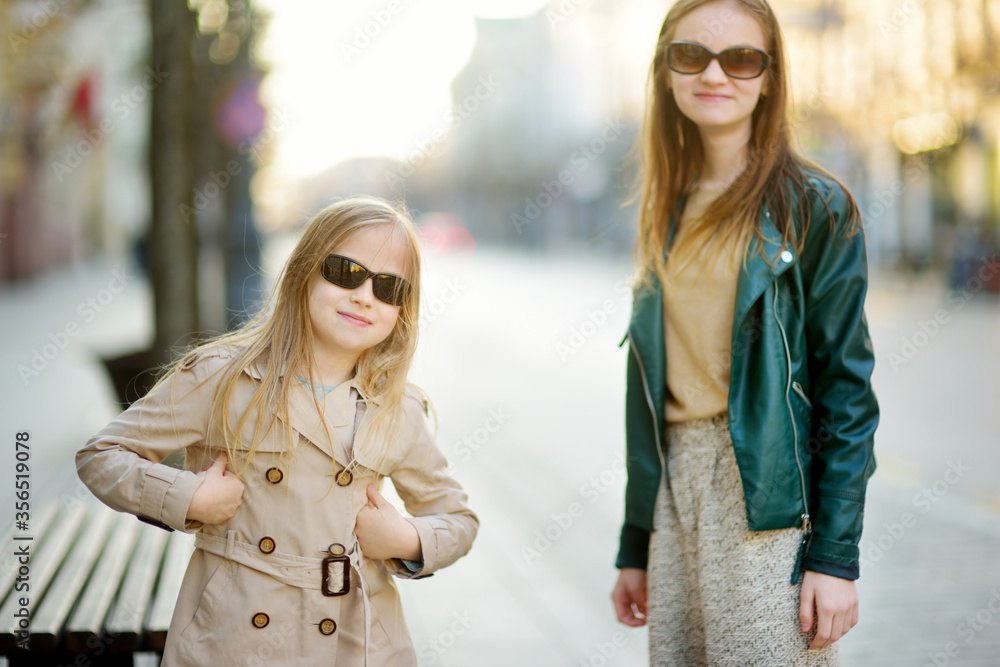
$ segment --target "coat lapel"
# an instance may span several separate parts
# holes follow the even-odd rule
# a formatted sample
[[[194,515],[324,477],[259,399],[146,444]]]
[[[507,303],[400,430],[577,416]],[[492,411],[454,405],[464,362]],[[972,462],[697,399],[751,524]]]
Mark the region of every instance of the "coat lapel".
[[[739,272],[735,302],[732,341],[738,340],[738,334],[744,318],[754,303],[774,280],[798,260],[793,246],[782,249],[783,237],[771,219],[769,210],[765,209],[760,218],[761,233],[765,240],[763,245],[766,261],[760,255],[761,242],[755,233],[751,236],[746,253],[746,262]]]
[[[280,419],[320,450],[345,467],[350,461],[354,433],[355,417],[359,395],[353,379],[339,385],[324,398],[318,394],[316,400],[310,394],[307,384],[283,371],[282,382],[289,382],[288,395],[288,415],[278,414]],[[265,368],[258,362],[245,369],[247,374],[258,381],[263,377]]]

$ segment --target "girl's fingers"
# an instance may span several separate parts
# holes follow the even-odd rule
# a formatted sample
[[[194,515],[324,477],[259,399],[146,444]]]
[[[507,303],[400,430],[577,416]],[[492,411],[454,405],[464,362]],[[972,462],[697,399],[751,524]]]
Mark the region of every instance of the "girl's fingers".
[[[366,490],[369,506],[375,509],[380,509],[382,497],[378,492],[373,484],[369,484]]]
[[[814,592],[811,586],[803,585],[801,590],[800,599],[800,621],[802,632],[808,632],[812,629],[814,606],[815,601],[814,596]]]

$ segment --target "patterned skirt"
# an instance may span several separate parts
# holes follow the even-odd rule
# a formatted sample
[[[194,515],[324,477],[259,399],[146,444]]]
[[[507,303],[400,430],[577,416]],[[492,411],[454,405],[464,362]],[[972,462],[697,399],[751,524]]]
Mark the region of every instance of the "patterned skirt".
[[[749,532],[743,490],[725,415],[667,425],[666,473],[656,503],[648,573],[650,666],[821,667],[840,665],[837,644],[821,649],[807,649],[814,633],[803,633],[799,626],[800,585],[789,584],[802,536],[801,528]]]

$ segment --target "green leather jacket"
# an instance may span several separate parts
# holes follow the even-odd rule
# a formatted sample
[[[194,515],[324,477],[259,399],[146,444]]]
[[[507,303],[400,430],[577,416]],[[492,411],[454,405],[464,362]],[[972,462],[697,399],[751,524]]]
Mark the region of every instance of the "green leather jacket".
[[[804,538],[792,581],[797,581],[802,568],[853,580],[859,575],[859,550],[866,485],[875,468],[873,438],[880,414],[870,380],[875,360],[863,308],[867,286],[867,262],[863,234],[845,235],[850,201],[841,186],[829,177],[810,172],[805,196],[813,214],[801,255],[782,245],[782,237],[765,205],[759,215],[768,260],[761,258],[758,238],[752,238],[738,279],[732,335],[732,354],[728,407],[729,427],[742,481],[749,526],[752,531],[804,527]],[[616,566],[646,568],[654,505],[663,467],[666,373],[662,289],[656,278],[636,290],[627,339],[629,343],[626,406],[627,483],[625,513]],[[677,223],[671,222],[671,239]]]

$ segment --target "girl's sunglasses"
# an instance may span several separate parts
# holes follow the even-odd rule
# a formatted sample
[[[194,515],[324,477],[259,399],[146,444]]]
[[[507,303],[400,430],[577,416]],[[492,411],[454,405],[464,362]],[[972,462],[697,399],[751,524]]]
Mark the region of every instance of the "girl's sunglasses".
[[[347,257],[339,255],[329,255],[324,261],[321,269],[323,277],[328,281],[340,287],[353,290],[361,286],[370,277],[372,281],[373,294],[379,300],[392,306],[403,306],[409,297],[410,289],[409,283],[401,277],[391,274],[383,273],[375,274],[359,263]]]
[[[675,41],[668,44],[666,51],[668,68],[681,74],[695,74],[703,72],[713,60],[717,59],[725,75],[737,79],[753,79],[759,77],[771,63],[771,57],[762,50],[749,47],[737,47],[726,49],[716,54],[704,46],[696,43]]]

